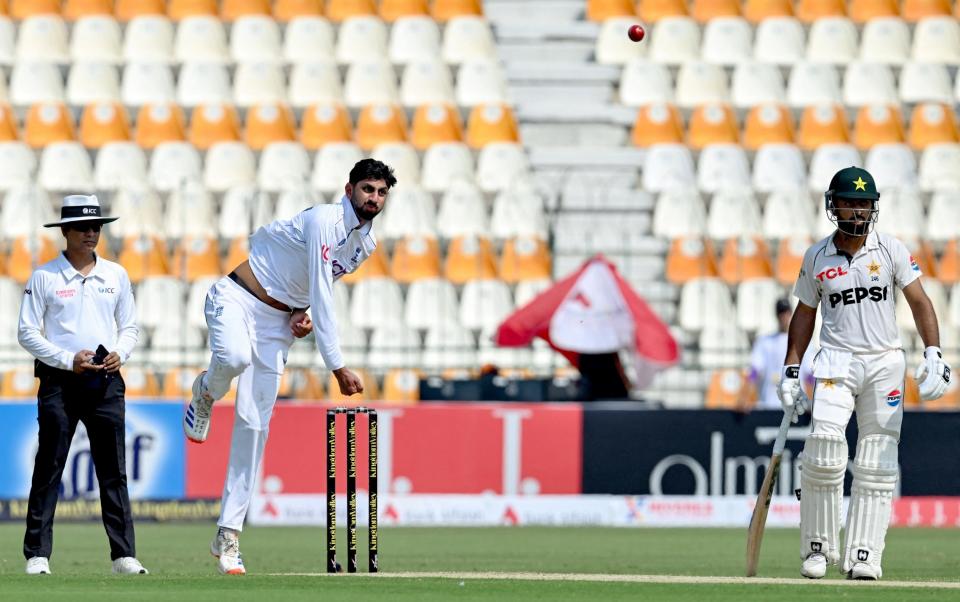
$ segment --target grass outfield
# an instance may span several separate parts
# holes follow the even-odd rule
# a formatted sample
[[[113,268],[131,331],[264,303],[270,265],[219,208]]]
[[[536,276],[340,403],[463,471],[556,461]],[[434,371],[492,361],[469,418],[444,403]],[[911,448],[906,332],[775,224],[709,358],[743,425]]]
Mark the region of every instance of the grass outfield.
[[[177,599],[183,602],[198,600],[318,600],[535,600],[611,599],[722,600],[871,600],[960,600],[960,589],[913,587],[877,587],[893,581],[960,582],[960,530],[896,529],[890,531],[881,584],[841,581],[835,570],[825,581],[784,582],[660,583],[611,581],[633,575],[717,576],[738,577],[743,574],[746,529],[615,529],[593,528],[381,529],[380,576],[324,576],[323,530],[319,528],[248,528],[241,541],[249,576],[220,577],[207,550],[214,529],[211,525],[142,523],[137,527],[139,557],[153,573],[145,577],[116,577],[109,574],[109,552],[100,524],[65,524],[57,527],[51,567],[55,575],[35,577],[23,575],[21,524],[0,524],[0,600],[53,599],[88,600]],[[798,578],[798,531],[772,529],[766,533],[760,569],[761,577]],[[512,573],[545,573],[566,574],[541,580],[530,574],[521,580]],[[410,573],[445,572],[456,575],[420,577]],[[366,567],[366,553],[361,549],[360,565]]]

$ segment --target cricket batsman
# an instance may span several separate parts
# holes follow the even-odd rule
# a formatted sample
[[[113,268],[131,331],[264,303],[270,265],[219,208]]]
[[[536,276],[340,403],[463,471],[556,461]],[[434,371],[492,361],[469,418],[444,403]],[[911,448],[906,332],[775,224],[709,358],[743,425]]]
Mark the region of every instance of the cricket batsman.
[[[835,173],[825,194],[825,210],[837,230],[806,251],[794,292],[800,301],[791,320],[779,396],[785,412],[807,412],[798,376],[800,361],[812,337],[818,304],[822,310],[821,349],[812,363],[815,382],[811,426],[802,454],[801,493],[801,575],[815,580],[825,576],[828,564],[840,564],[841,571],[851,579],[876,580],[882,576],[881,562],[898,474],[898,447],[903,417],[903,394],[906,363],[895,318],[895,286],[902,291],[926,349],[915,374],[922,401],[942,397],[950,382],[951,371],[941,354],[937,318],[932,304],[920,283],[920,268],[900,239],[874,231],[880,198],[873,177],[865,170],[852,166]],[[843,547],[839,540],[841,502],[848,455],[845,431],[854,409],[857,415],[858,435],[852,470],[853,479]]]
[[[196,378],[183,420],[184,433],[189,440],[202,444],[209,434],[213,402],[228,393],[233,379],[238,377],[234,424],[217,534],[210,546],[221,574],[242,575],[247,572],[239,551],[239,536],[251,499],[256,474],[261,461],[281,378],[293,339],[314,332],[318,348],[328,370],[332,371],[344,396],[364,391],[360,378],[346,367],[340,349],[333,306],[333,283],[340,277],[355,270],[377,247],[371,221],[383,210],[390,189],[397,183],[391,167],[372,159],[362,159],[351,169],[343,198],[338,203],[316,205],[287,220],[278,220],[258,229],[250,238],[249,259],[212,286],[206,298],[205,313],[212,353],[209,367]],[[305,312],[309,305],[313,320]]]

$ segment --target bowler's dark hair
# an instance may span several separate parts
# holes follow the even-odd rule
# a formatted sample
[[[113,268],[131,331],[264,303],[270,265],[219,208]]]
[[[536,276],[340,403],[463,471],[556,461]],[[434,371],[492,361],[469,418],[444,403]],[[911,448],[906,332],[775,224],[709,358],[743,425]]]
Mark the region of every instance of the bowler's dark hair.
[[[392,169],[383,162],[373,159],[368,158],[357,162],[351,170],[349,176],[349,181],[351,185],[355,185],[363,180],[383,180],[386,184],[388,188],[392,188],[397,182]]]

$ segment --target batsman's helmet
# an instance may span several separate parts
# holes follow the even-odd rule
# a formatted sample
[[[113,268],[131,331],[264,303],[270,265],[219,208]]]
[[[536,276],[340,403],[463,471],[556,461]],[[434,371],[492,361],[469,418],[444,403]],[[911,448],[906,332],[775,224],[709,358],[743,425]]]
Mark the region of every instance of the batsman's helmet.
[[[877,220],[879,211],[878,204],[879,196],[874,179],[870,173],[864,169],[856,167],[847,167],[837,172],[833,177],[825,194],[825,208],[829,219],[836,224],[840,231],[852,236],[864,236],[872,230]],[[835,202],[838,199],[865,200],[872,201],[869,210],[857,210],[851,215],[851,219],[842,220],[838,218]],[[867,216],[863,215],[864,211],[868,211]]]

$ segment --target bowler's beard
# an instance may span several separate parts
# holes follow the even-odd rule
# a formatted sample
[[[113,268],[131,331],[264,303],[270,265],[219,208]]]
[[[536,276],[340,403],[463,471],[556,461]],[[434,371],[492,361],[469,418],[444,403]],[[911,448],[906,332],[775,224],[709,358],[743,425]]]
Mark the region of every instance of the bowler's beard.
[[[379,214],[381,210],[380,208],[374,209],[369,209],[365,203],[361,204],[360,205],[355,195],[351,199],[351,203],[358,217],[362,220],[367,221],[371,221]]]

